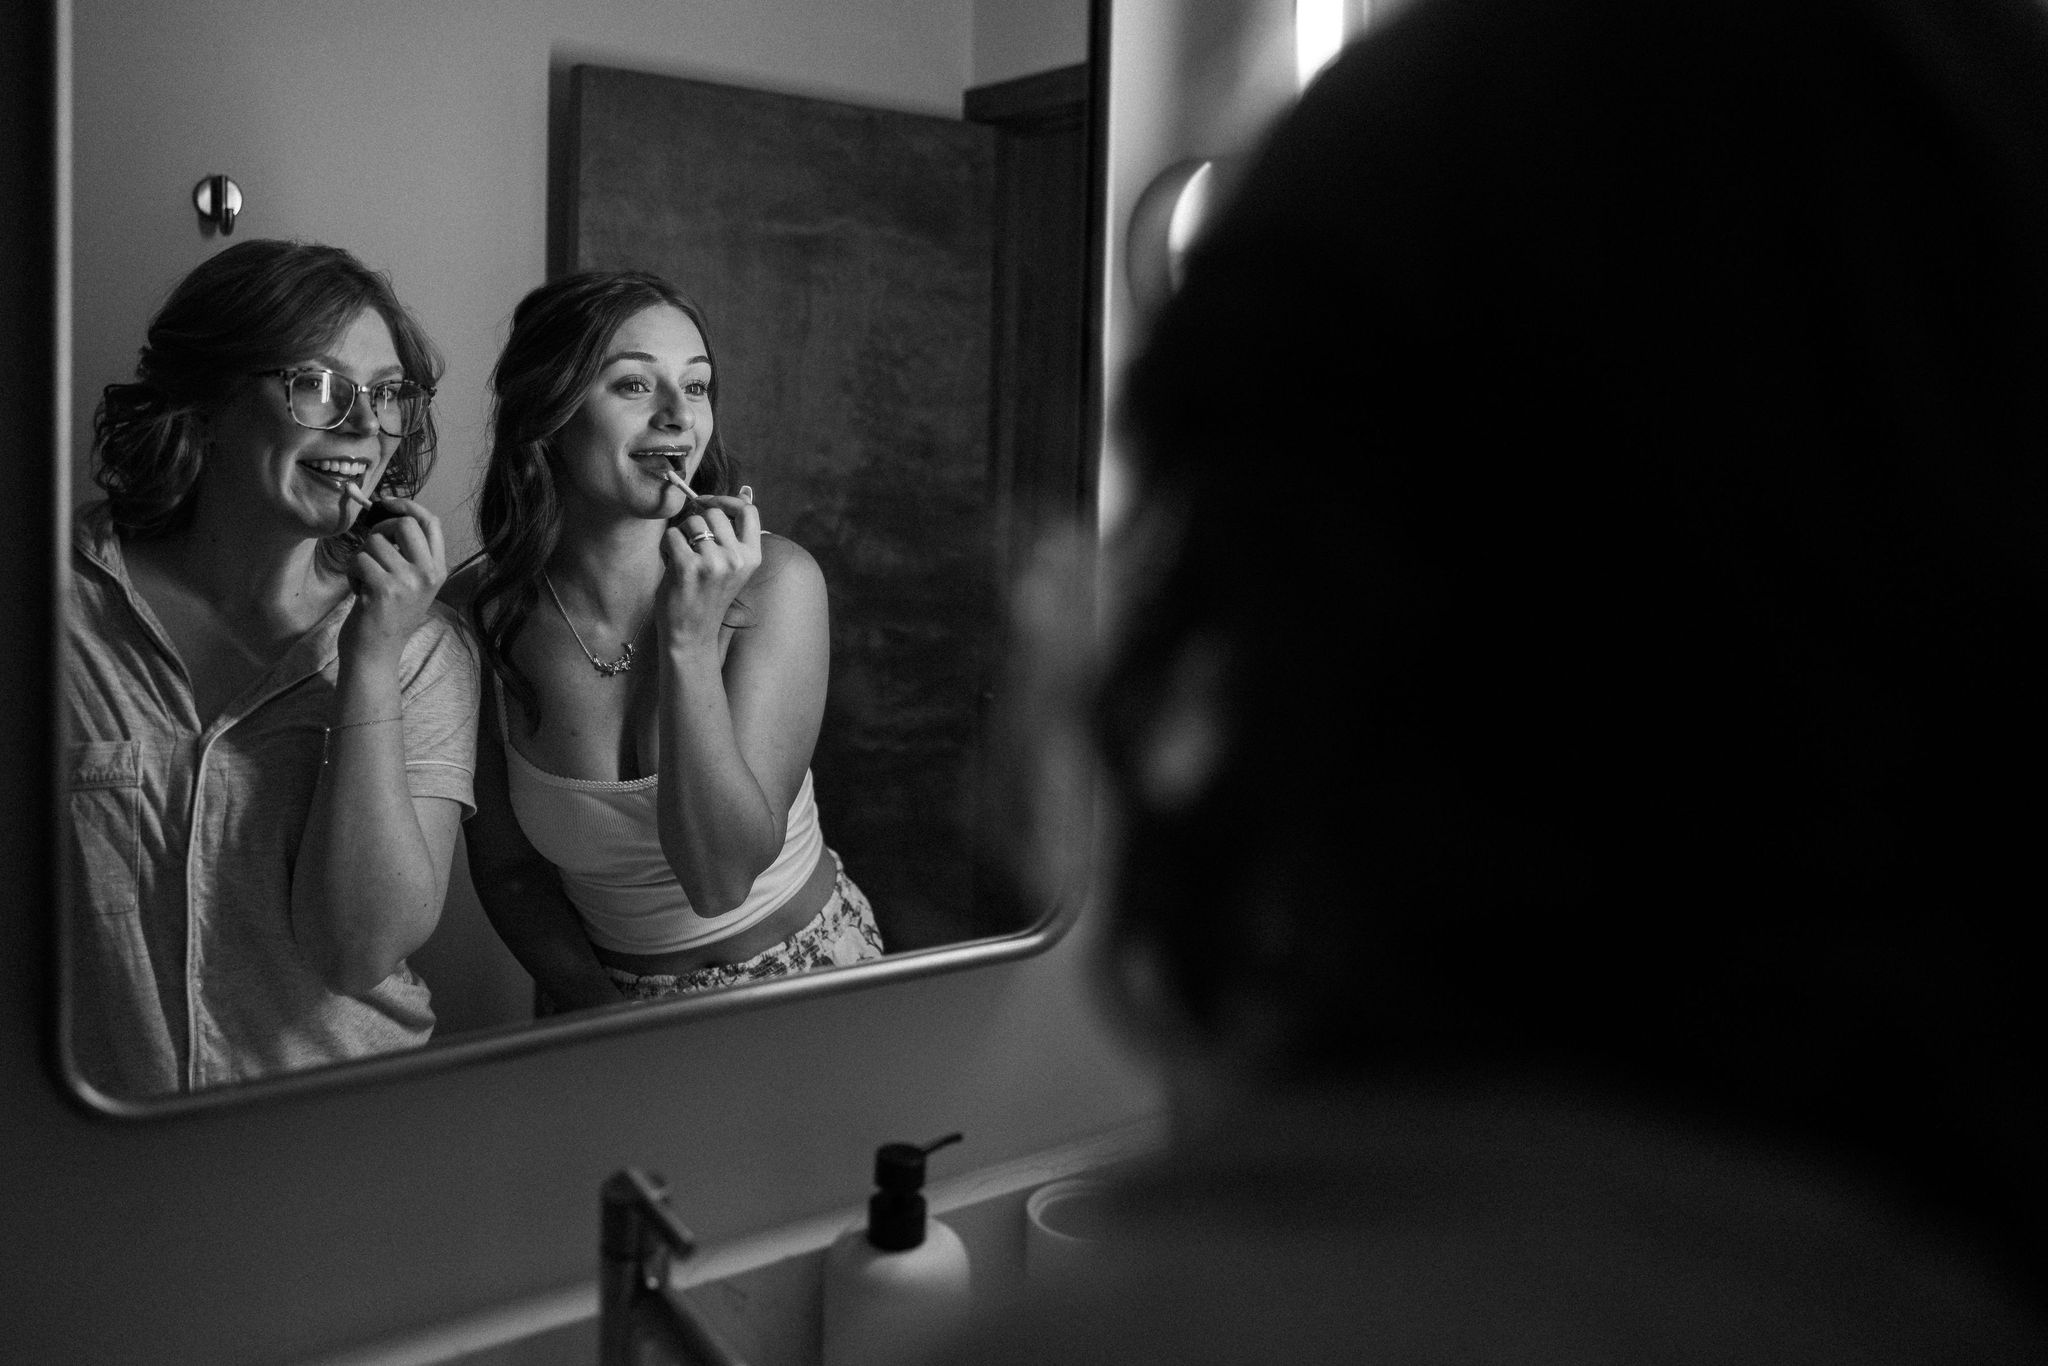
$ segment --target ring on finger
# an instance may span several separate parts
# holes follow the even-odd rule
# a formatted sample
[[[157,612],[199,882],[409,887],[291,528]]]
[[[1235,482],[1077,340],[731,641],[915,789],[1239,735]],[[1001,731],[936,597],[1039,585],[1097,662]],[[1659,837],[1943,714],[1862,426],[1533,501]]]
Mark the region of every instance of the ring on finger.
[[[715,534],[708,530],[688,538],[688,543],[694,547],[708,540],[715,540]]]

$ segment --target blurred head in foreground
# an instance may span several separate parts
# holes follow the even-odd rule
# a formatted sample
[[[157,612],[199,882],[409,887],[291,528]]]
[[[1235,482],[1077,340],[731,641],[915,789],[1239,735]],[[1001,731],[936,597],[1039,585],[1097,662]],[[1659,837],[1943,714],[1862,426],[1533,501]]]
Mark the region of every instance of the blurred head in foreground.
[[[2048,815],[2048,382],[2048,20],[2027,0],[1662,5],[1620,0],[1419,0],[1350,52],[1307,93],[1239,185],[1128,377],[1120,423],[1138,511],[1110,542],[1109,652],[1091,714],[1113,815],[1114,958],[1143,1015],[1226,1070],[1278,1082],[1552,1079],[1846,1161],[2038,1259],[2042,1099],[2026,935],[2045,890],[2037,851]]]

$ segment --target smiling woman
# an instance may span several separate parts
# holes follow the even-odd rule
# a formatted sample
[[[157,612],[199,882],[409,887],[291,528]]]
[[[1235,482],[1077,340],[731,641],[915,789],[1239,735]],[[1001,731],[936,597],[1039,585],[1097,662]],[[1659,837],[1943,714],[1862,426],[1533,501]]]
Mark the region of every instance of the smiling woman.
[[[477,665],[456,621],[434,599],[447,574],[440,522],[413,498],[430,465],[435,436],[426,400],[439,369],[435,350],[381,277],[338,248],[255,240],[218,253],[184,279],[152,322],[134,383],[109,386],[96,423],[95,478],[108,496],[80,513],[68,593],[62,712],[68,755],[70,888],[74,903],[70,1028],[73,1061],[86,1084],[125,1097],[190,1090],[420,1045],[433,1029],[427,990],[404,962],[437,924],[460,811],[470,803]],[[372,533],[355,528],[359,505],[390,514]]]
[[[660,997],[875,958],[883,948],[872,910],[824,841],[809,769],[825,705],[830,650],[824,580],[812,556],[787,538],[770,537],[716,430],[718,372],[701,313],[668,282],[641,272],[581,272],[540,287],[519,306],[497,374],[493,444],[479,511],[484,557],[452,585],[451,596],[466,603],[496,684],[485,699],[475,818],[467,837],[471,875],[492,922],[556,1008]]]

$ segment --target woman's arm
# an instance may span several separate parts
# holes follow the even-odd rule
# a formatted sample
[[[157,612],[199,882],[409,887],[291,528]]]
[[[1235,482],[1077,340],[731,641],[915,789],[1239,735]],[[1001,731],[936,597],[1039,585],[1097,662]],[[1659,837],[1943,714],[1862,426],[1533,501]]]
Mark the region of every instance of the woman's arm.
[[[810,555],[782,537],[763,542],[751,498],[706,498],[706,512],[665,533],[662,549],[667,569],[656,615],[660,630],[660,834],[664,853],[699,915],[720,915],[743,902],[755,880],[782,851],[789,809],[809,766],[823,712],[829,665],[829,621],[824,579]],[[720,660],[719,627],[744,588],[746,625],[735,632],[724,659]],[[693,547],[687,538],[707,530],[715,537]]]
[[[378,985],[430,936],[441,913],[459,818],[459,803],[440,797],[413,798],[406,774],[405,707],[399,675],[405,644],[424,622],[446,573],[441,527],[433,514],[411,500],[385,500],[399,513],[368,536],[353,565],[357,601],[341,632],[335,707],[312,803],[293,872],[291,918],[294,937],[333,991],[358,995]]]
[[[576,910],[563,891],[556,867],[535,849],[521,829],[512,806],[495,687],[484,690],[476,768],[476,813],[465,830],[470,873],[484,910],[502,940],[557,1008],[568,1009],[618,1003],[623,998],[597,959]]]

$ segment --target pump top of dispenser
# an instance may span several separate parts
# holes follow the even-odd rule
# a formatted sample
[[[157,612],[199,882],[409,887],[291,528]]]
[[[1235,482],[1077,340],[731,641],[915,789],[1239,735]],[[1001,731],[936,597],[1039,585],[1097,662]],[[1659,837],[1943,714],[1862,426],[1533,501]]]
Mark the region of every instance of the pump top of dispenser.
[[[921,1189],[925,1180],[927,1156],[936,1149],[962,1140],[963,1134],[953,1133],[920,1145],[900,1142],[885,1144],[876,1150],[874,1169],[874,1182],[879,1189],[891,1191],[915,1191]]]
[[[922,1193],[928,1155],[939,1148],[962,1140],[962,1135],[954,1132],[921,1145],[897,1142],[883,1145],[876,1151],[874,1167],[875,1190],[868,1204],[867,1242],[882,1251],[903,1251],[920,1246],[926,1238],[926,1203]]]

